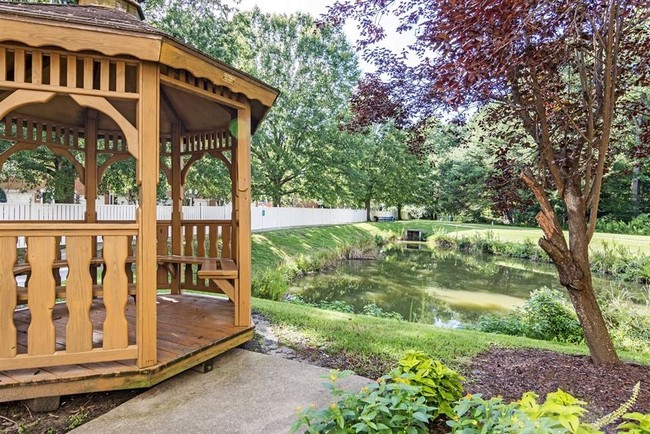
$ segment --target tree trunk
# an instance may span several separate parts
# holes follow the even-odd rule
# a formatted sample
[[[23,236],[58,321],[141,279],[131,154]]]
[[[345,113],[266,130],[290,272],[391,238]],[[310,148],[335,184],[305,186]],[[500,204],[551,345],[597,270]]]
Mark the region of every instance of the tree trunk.
[[[558,251],[552,248],[547,250],[544,242],[539,243],[542,247],[551,257],[559,272],[560,282],[568,291],[574,308],[585,335],[585,340],[589,349],[594,364],[615,364],[619,361],[600,308],[597,302],[593,285],[592,274],[590,270],[587,231],[587,227],[585,219],[586,212],[581,199],[578,186],[567,186],[564,197],[564,201],[567,206],[567,216],[569,228],[569,245],[567,250],[565,243]]]
[[[569,234],[568,246],[560,224],[551,204],[546,198],[542,187],[534,178],[530,170],[523,170],[521,178],[531,189],[539,201],[542,209],[536,218],[545,235],[539,241],[539,245],[549,256],[558,270],[560,283],[568,290],[572,303],[584,333],[586,342],[592,359],[595,364],[615,364],[619,362],[618,358],[595,295],[589,261],[589,240],[586,219],[586,208],[581,196],[579,185],[573,180],[565,185],[563,200],[566,206]]]
[[[370,222],[371,220],[371,200],[369,197],[365,199],[364,204],[365,202],[366,215],[367,221]]]
[[[64,158],[60,157],[56,157],[55,160],[56,173],[53,180],[54,199],[56,203],[75,203],[75,180],[77,176],[77,173],[74,166]]]
[[[282,197],[279,190],[275,190],[277,191],[274,191],[272,197],[273,207],[280,207],[281,205],[281,197]]]
[[[640,187],[640,163],[636,162],[634,166],[632,171],[631,192],[632,207],[635,217],[639,211]]]
[[[402,204],[398,204],[397,207],[397,219],[395,220],[399,221],[403,219],[401,217],[402,211]]]

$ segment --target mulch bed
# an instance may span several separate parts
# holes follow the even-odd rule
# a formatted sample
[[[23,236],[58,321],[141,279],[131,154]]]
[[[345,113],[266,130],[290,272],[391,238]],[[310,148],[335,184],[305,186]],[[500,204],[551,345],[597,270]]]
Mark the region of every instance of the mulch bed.
[[[480,393],[485,397],[500,395],[508,402],[519,399],[524,392],[533,391],[541,397],[538,401],[542,401],[548,392],[554,392],[559,388],[588,403],[586,419],[592,421],[615,410],[631,397],[633,388],[637,382],[641,382],[641,389],[635,404],[631,410],[643,413],[650,413],[650,366],[624,363],[613,366],[598,366],[593,364],[588,356],[579,356],[555,353],[550,351],[523,349],[494,349],[473,359],[470,366],[466,387],[467,391],[473,393]]]

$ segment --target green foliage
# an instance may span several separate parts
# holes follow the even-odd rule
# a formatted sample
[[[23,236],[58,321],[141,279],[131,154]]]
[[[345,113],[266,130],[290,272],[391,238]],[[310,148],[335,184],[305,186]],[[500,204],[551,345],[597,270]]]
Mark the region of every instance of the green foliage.
[[[18,152],[10,157],[3,167],[3,176],[22,180],[29,187],[36,188],[45,187],[44,198],[46,202],[54,201],[60,203],[74,203],[74,181],[77,175],[74,165],[65,158],[55,154],[42,146],[34,150]],[[0,143],[0,151],[4,151],[14,144],[3,139]]]
[[[333,301],[321,301],[318,306],[319,308],[329,310],[346,313],[354,313],[354,307],[348,303],[344,301],[338,300]]]
[[[281,269],[273,269],[271,270],[267,270],[255,276],[252,280],[252,292],[254,296],[276,301],[282,300],[285,296],[289,288],[289,282],[286,273]]]
[[[462,384],[464,378],[455,371],[444,365],[439,361],[428,357],[422,351],[409,351],[399,362],[397,367],[390,374],[394,381],[405,381],[409,384],[420,387],[420,394],[426,398],[426,403],[436,409],[433,414],[434,419],[441,415],[445,415],[449,418],[454,416],[452,405],[462,396],[464,390]]]
[[[324,383],[337,401],[333,403],[324,409],[319,410],[310,407],[299,414],[297,421],[292,425],[291,432],[295,433],[305,424],[307,433],[392,433],[425,434],[429,432],[426,424],[432,417],[433,408],[427,405],[425,397],[420,395],[418,387],[409,385],[404,382],[393,382],[389,376],[383,376],[378,381],[370,383],[358,393],[352,393],[337,386],[337,380],[353,373],[349,371],[339,372],[333,371],[329,375],[330,383]]]
[[[500,333],[518,336],[526,336],[534,339],[549,340],[554,340],[562,342],[577,343],[583,341],[583,334],[574,312],[570,308],[559,291],[548,288],[542,288],[534,291],[521,309],[516,309],[503,316],[492,314],[481,315],[477,325],[478,330],[491,333]]]
[[[623,415],[624,422],[617,426],[618,432],[622,434],[650,434],[650,414],[643,414],[636,412]]]
[[[236,54],[233,65],[280,89],[280,95],[254,136],[251,147],[253,172],[253,191],[256,197],[271,199],[277,207],[290,196],[312,197],[322,199],[339,196],[340,178],[336,170],[331,170],[345,146],[338,129],[338,121],[347,108],[349,95],[358,78],[357,56],[340,29],[316,26],[313,18],[306,14],[280,15],[264,14],[259,9],[235,14],[230,25],[232,44],[230,50]]]
[[[619,348],[626,350],[644,352],[650,345],[650,312],[642,307],[635,305],[628,292],[623,289],[617,292],[611,291],[606,291],[601,293],[599,297],[599,303],[602,307],[602,312],[615,345]],[[633,300],[637,302],[650,302],[650,299],[646,300]]]
[[[396,312],[385,311],[380,307],[373,303],[364,306],[360,314],[371,316],[382,318],[392,319],[403,320],[402,315]]]
[[[598,274],[612,276],[620,280],[638,282],[647,282],[650,277],[650,259],[647,255],[636,252],[624,246],[603,242],[602,248],[592,253],[590,259],[590,266],[592,270]]]
[[[641,214],[631,219],[633,220],[627,222],[619,220],[613,220],[605,218],[598,220],[597,226],[597,230],[601,232],[635,235],[650,235],[650,214]]]
[[[586,411],[583,406],[587,404],[558,388],[558,391],[548,394],[545,401],[540,404],[536,401],[537,396],[531,392],[526,392],[520,400],[514,403],[505,404],[501,398],[484,399],[479,395],[469,395],[459,401],[454,408],[455,416],[447,423],[452,429],[452,433],[472,434],[497,432],[501,433],[542,434],[564,433],[581,434],[596,433],[600,431],[580,420]]]
[[[545,340],[556,340],[564,342],[576,343],[583,341],[583,333],[573,310],[567,305],[559,291],[548,288],[542,288],[534,291],[526,302],[523,308],[524,314],[527,320],[530,332],[529,337]]]

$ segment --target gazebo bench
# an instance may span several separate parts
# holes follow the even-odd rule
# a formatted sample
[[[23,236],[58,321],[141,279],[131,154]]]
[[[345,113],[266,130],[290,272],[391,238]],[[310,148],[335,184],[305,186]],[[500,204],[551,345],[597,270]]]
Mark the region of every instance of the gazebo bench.
[[[180,274],[180,264],[201,265],[196,275],[200,279],[210,279],[231,301],[235,302],[235,298],[238,278],[238,269],[236,264],[233,259],[227,258],[210,258],[193,256],[173,255],[158,255],[158,263],[164,266],[174,279]]]

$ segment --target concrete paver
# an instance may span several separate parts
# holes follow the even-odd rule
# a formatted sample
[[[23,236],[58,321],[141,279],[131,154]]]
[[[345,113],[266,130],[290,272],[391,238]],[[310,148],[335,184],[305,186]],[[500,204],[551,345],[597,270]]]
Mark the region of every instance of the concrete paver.
[[[188,371],[156,386],[107,413],[72,431],[76,434],[133,433],[218,433],[222,434],[287,433],[295,418],[297,407],[313,404],[324,406],[331,402],[330,393],[321,386],[326,380],[321,377],[329,374],[329,369],[309,365],[299,362],[239,349],[234,349],[218,357],[211,372],[203,373]],[[351,376],[341,380],[341,385],[356,391],[371,380],[357,376]]]

